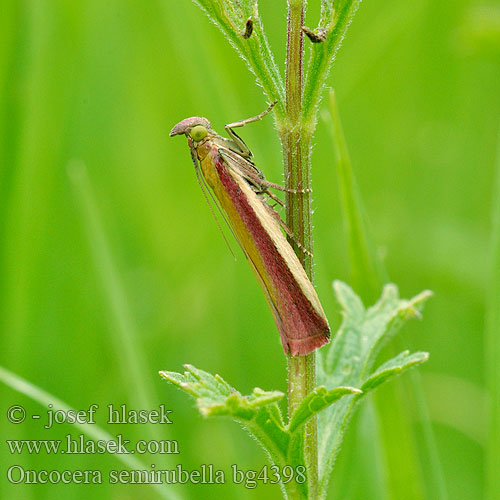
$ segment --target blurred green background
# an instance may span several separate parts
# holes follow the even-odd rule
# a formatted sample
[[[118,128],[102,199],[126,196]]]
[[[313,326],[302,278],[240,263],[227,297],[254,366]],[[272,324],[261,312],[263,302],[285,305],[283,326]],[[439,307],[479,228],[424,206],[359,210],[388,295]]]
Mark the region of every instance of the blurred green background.
[[[145,466],[197,468],[206,463],[228,472],[234,462],[242,469],[260,469],[267,461],[261,449],[233,422],[201,419],[192,401],[160,379],[158,369],[181,371],[185,362],[219,374],[245,394],[255,386],[286,391],[286,364],[272,318],[253,275],[236,245],[237,263],[226,248],[196,182],[185,139],[167,137],[173,124],[192,115],[207,116],[218,131],[227,123],[260,113],[267,105],[251,74],[218,31],[191,1],[3,0],[0,24],[0,364],[78,409],[100,404],[98,420],[109,432],[133,439],[177,439],[181,453],[172,458],[144,457]],[[404,329],[402,345],[432,353],[421,370],[423,387],[451,500],[476,500],[482,497],[485,435],[484,321],[492,190],[497,151],[500,95],[500,6],[469,1],[364,0],[339,53],[329,82],[335,88],[351,157],[374,235],[391,278],[407,298],[428,287],[435,292],[421,320]],[[6,408],[14,404],[25,405],[29,415],[46,411],[41,405],[1,384],[0,497],[5,499],[86,498],[105,499],[161,498],[150,485],[12,485],[6,479],[6,467],[16,463],[27,469],[124,469],[113,455],[10,455],[4,439],[59,439],[76,430],[67,423],[49,431],[30,418],[20,426],[5,421]],[[316,286],[332,326],[340,323],[331,288],[332,279],[350,280],[328,122],[320,119],[314,143],[313,164]],[[371,500],[378,463],[370,463],[370,452],[362,445],[366,419],[361,412],[352,424],[332,482],[331,499]],[[281,151],[271,118],[245,128],[243,136],[269,180],[282,181]],[[105,407],[111,403],[151,409],[162,403],[174,411],[172,426],[106,425]],[[221,486],[187,485],[175,489],[182,499],[279,498],[278,486],[247,489],[230,481]],[[286,1],[261,1],[261,13],[278,63],[285,61]],[[416,446],[422,442],[422,425],[412,404],[408,410]],[[316,25],[319,0],[311,0],[307,24]],[[421,480],[425,484],[427,458],[423,454]]]

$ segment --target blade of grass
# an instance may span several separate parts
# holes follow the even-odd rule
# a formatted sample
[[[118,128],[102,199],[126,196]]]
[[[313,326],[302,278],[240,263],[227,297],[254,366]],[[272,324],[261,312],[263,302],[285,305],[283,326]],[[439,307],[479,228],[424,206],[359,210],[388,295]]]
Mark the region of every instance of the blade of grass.
[[[447,500],[448,494],[426,405],[419,377],[411,374],[410,382],[418,400],[417,405],[419,417],[423,427],[426,459],[434,465],[429,469],[432,475],[424,483],[418,458],[418,454],[413,431],[411,427],[405,393],[403,389],[404,381],[398,380],[385,388],[384,399],[375,394],[376,403],[381,414],[380,419],[385,425],[381,426],[381,437],[386,457],[386,470],[388,495],[395,500],[402,498],[419,500],[428,485],[429,498]],[[334,91],[330,90],[330,116],[342,207],[342,214],[347,236],[353,284],[363,298],[370,300],[377,295],[380,288],[387,280],[387,274],[382,263],[378,257],[369,233],[361,197],[353,172],[336,102]],[[392,435],[398,435],[399,441],[392,439]]]
[[[334,91],[330,90],[330,115],[332,122],[332,135],[339,182],[343,221],[347,237],[353,287],[368,304],[377,300],[382,284],[388,281],[387,276],[380,261],[376,257],[368,232],[361,197],[352,168],[339,114]]]
[[[360,419],[365,421],[360,424],[360,431],[357,436],[358,448],[363,449],[363,453],[356,454],[356,457],[360,456],[362,471],[370,484],[368,492],[371,500],[384,500],[387,487],[385,479],[384,461],[382,444],[380,441],[381,432],[380,434],[380,417],[374,402],[373,398],[369,398],[365,403],[360,414]],[[360,491],[357,496],[362,495]],[[361,489],[365,490],[366,486]]]
[[[0,380],[6,385],[16,391],[30,398],[45,407],[51,404],[54,411],[61,410],[65,412],[70,410],[75,411],[75,409],[56,397],[12,372],[0,366]],[[98,441],[109,441],[116,440],[115,436],[111,435],[96,424],[84,424],[76,422],[72,425],[91,439]],[[146,470],[146,466],[132,454],[118,453],[112,455],[119,460],[127,467],[133,470]],[[164,484],[150,483],[165,500],[181,500],[182,497],[170,489]]]
[[[495,182],[493,198],[490,269],[489,275],[490,279],[487,301],[485,340],[487,385],[489,393],[488,421],[488,437],[487,441],[485,471],[486,475],[485,482],[485,500],[494,500],[500,498],[500,482],[498,476],[500,469],[500,414],[500,365],[498,361],[500,357],[500,140],[499,138]]]
[[[448,492],[444,476],[444,472],[437,445],[428,407],[423,388],[422,377],[419,371],[413,369],[409,374],[409,378],[411,386],[416,402],[416,407],[419,421],[422,427],[424,442],[424,447],[432,482],[428,488],[428,497],[440,500],[448,500]]]
[[[488,424],[486,408],[487,404],[487,391],[471,382],[462,378],[442,374],[432,373],[423,376],[423,384],[429,403],[429,415],[432,422],[447,426],[460,433],[476,443],[477,445],[486,449]]]
[[[73,184],[88,236],[97,273],[102,283],[104,297],[108,303],[111,319],[113,323],[114,342],[118,353],[116,357],[120,365],[124,379],[129,390],[131,403],[137,408],[144,409],[153,408],[154,404],[158,400],[148,381],[146,365],[143,352],[138,341],[137,329],[131,316],[125,291],[111,253],[110,246],[107,240],[99,211],[88,176],[87,169],[83,162],[75,160],[68,167],[68,174]],[[155,439],[162,439],[154,427],[146,426],[151,437]]]

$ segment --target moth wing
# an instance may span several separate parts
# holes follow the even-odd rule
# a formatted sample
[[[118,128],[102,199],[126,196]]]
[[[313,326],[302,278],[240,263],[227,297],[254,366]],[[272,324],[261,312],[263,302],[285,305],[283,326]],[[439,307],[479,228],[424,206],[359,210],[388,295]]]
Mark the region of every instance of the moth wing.
[[[263,190],[262,182],[264,175],[254,164],[251,160],[243,157],[230,149],[224,148],[219,148],[219,154],[223,159],[229,170],[235,172],[246,180],[255,188],[259,191]]]

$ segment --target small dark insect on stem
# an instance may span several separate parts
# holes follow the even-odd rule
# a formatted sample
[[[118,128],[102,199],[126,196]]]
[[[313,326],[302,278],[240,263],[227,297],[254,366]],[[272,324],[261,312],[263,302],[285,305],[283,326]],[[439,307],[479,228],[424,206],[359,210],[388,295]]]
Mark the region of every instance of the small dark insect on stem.
[[[253,22],[251,18],[248,18],[247,22],[246,20],[245,30],[241,33],[243,38],[246,39],[250,38],[250,37],[253,32]]]
[[[304,26],[303,25],[302,30],[310,40],[313,43],[321,43],[325,41],[327,37],[327,30],[324,28],[316,28],[315,30],[311,30],[310,28]]]

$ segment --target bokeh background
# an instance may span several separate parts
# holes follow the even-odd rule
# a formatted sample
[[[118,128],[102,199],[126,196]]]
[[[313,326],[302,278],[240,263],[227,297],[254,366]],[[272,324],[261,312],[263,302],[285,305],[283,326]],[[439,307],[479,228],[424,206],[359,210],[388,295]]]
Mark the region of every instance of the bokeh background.
[[[261,449],[233,422],[201,419],[190,399],[159,378],[159,369],[181,371],[185,362],[219,374],[245,394],[255,386],[286,391],[286,364],[272,318],[253,275],[236,245],[237,263],[227,250],[197,185],[185,139],[167,137],[172,125],[191,115],[207,116],[220,132],[225,124],[263,111],[267,104],[252,75],[217,30],[191,1],[2,0],[0,23],[0,365],[78,409],[99,403],[98,421],[107,431],[134,440],[155,437],[178,440],[181,454],[169,457],[143,456],[145,466],[197,468],[206,463],[228,472],[234,462],[242,469],[260,469],[267,461]],[[364,0],[339,53],[329,83],[335,88],[351,157],[373,233],[392,281],[406,298],[428,288],[435,292],[422,319],[404,329],[401,345],[431,353],[429,362],[420,369],[423,391],[450,500],[476,500],[482,498],[485,433],[484,323],[492,190],[498,145],[500,60],[499,4],[461,0]],[[12,404],[25,405],[29,415],[46,411],[42,405],[1,383],[0,497],[5,499],[88,498],[103,499],[162,498],[152,487],[135,485],[11,485],[6,478],[6,467],[16,463],[27,469],[125,469],[114,455],[10,455],[5,439],[56,439],[79,432],[67,423],[49,431],[30,418],[20,426],[6,422],[5,411]],[[335,279],[350,280],[338,192],[325,100],[314,141],[313,170],[316,286],[332,326],[340,323],[330,283]],[[348,433],[333,480],[331,499],[384,499],[384,469],[371,446],[386,423],[365,409],[359,412]],[[281,151],[271,118],[241,132],[270,181],[282,182]],[[165,404],[173,413],[174,426],[106,425],[106,406],[111,403],[141,409]],[[181,499],[279,498],[278,486],[247,489],[230,481],[220,486],[182,485],[175,490]],[[261,1],[262,16],[278,63],[285,61],[286,1]],[[419,405],[409,396],[407,415],[413,447],[419,457],[415,473],[425,499],[439,498],[426,484],[428,461],[424,450]],[[308,25],[316,25],[319,0],[309,0]],[[396,447],[402,437],[385,430],[386,438]],[[412,393],[404,378],[401,393]],[[393,397],[382,388],[376,398]]]

